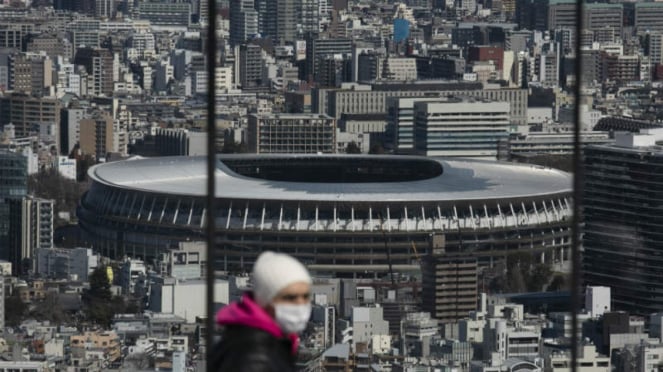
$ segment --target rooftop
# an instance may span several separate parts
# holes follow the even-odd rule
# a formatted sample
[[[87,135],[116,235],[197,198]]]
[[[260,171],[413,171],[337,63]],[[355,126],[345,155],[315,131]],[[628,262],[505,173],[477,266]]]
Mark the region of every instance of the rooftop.
[[[354,202],[373,201],[379,202],[418,201],[463,201],[531,197],[571,192],[571,175],[561,171],[538,166],[464,159],[437,159],[412,156],[284,155],[219,155],[216,173],[216,197],[227,199]],[[206,194],[206,158],[202,157],[187,157],[133,158],[129,160],[97,165],[88,171],[94,181],[114,187],[155,193],[185,195],[203,198]],[[322,182],[313,179],[306,173],[313,171],[326,177]],[[344,173],[329,173],[339,171]]]

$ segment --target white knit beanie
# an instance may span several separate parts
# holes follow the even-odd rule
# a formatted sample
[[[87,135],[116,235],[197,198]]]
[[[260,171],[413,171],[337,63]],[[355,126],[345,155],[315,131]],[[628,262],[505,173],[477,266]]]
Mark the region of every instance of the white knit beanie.
[[[307,269],[296,259],[289,255],[285,254],[266,251],[259,256],[254,265],[252,273],[254,298],[259,306],[264,307],[269,304],[274,297],[283,289],[291,284],[299,282],[313,283]]]

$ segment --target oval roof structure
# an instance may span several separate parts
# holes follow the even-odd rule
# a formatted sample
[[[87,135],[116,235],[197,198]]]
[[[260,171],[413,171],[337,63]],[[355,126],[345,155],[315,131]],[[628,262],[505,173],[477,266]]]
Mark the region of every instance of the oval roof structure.
[[[358,202],[375,201],[379,202],[464,201],[494,199],[533,198],[553,194],[570,193],[572,189],[572,178],[570,174],[557,170],[538,166],[466,159],[440,159],[410,156],[372,155],[279,155],[217,155],[218,163],[216,174],[216,194],[217,198],[276,200]],[[343,162],[379,160],[394,162],[416,160],[423,162],[438,162],[442,167],[443,173],[429,178],[411,181],[379,182],[306,182],[278,181],[245,176],[233,171],[225,162],[240,163],[244,160],[248,162],[265,159],[286,164],[290,161],[305,159],[313,161],[336,159]],[[141,158],[137,157],[124,161],[102,164],[90,168],[88,174],[94,181],[113,187],[146,192],[204,197],[206,193],[206,156],[191,157],[179,156],[175,157]]]

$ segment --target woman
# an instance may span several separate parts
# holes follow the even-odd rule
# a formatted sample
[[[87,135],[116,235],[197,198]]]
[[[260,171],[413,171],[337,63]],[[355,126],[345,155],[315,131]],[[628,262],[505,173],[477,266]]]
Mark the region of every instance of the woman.
[[[226,372],[259,372],[266,371],[283,372],[294,371],[299,339],[298,334],[305,329],[311,314],[310,292],[311,288],[311,279],[307,270],[299,261],[285,254],[264,251],[258,258],[252,271],[253,291],[245,293],[240,302],[233,303],[217,312],[216,322],[223,327],[221,342],[216,350],[215,365],[212,370]]]

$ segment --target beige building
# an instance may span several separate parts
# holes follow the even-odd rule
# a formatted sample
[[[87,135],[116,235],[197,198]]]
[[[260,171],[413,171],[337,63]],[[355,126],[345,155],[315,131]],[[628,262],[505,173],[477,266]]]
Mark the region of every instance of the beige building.
[[[9,85],[10,90],[28,94],[39,97],[50,95],[50,89],[53,85],[53,61],[46,54],[28,53],[18,53],[10,56],[9,61],[9,74],[10,78]]]
[[[119,336],[114,331],[94,332],[87,331],[80,335],[71,336],[70,343],[72,349],[81,349],[88,350],[97,349],[101,350],[106,357],[107,361],[112,362],[118,360],[121,356],[121,346]]]
[[[422,267],[422,286],[423,310],[430,313],[432,317],[444,321],[455,321],[465,318],[469,312],[477,309],[478,284],[477,275],[478,264],[476,257],[457,255],[446,252],[444,248],[445,240],[443,236],[433,236],[433,246],[432,253],[423,258]]]
[[[58,128],[58,133],[53,133],[59,148],[60,134],[59,136],[60,113],[60,102],[54,98],[40,98],[34,97],[24,94],[13,94],[0,98],[2,102],[0,110],[0,125],[13,124],[15,128],[15,134],[17,138],[30,136],[34,129],[34,124],[51,124]]]
[[[73,54],[73,45],[66,39],[60,38],[55,35],[44,34],[34,38],[27,43],[27,51],[35,53],[44,52],[52,59],[57,59],[57,56],[64,56],[68,58],[71,58]]]
[[[80,149],[85,154],[90,154],[96,157],[97,159],[105,157],[107,153],[113,150],[113,121],[111,116],[106,113],[97,113],[91,118],[84,119],[80,121]]]
[[[324,89],[315,89],[312,94],[312,112],[324,113],[339,120],[342,114],[383,114],[387,112],[387,98],[392,97],[431,97],[462,96],[506,102],[510,103],[510,110],[509,115],[511,123],[518,126],[527,124],[527,112],[528,90],[518,88],[510,88],[500,89],[489,84],[473,83],[460,83],[428,82],[418,83],[378,83],[371,85],[360,85],[339,89],[332,88]]]

